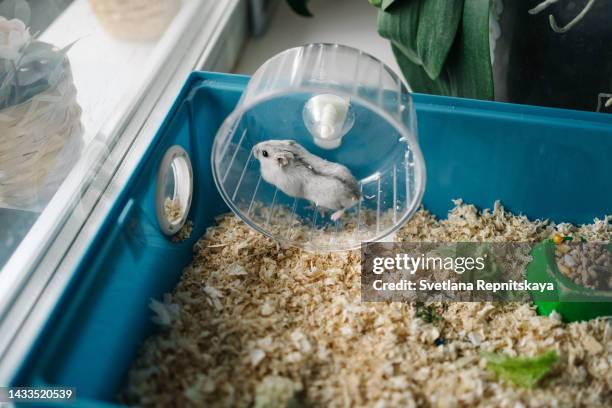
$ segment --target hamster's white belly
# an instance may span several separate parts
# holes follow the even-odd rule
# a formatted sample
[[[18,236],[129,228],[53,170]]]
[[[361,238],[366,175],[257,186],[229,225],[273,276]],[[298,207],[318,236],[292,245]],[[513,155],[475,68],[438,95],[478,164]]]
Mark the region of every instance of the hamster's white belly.
[[[269,169],[265,167],[262,167],[262,176],[265,181],[275,186],[284,193],[293,197],[301,197],[305,199],[302,186],[304,181],[300,178],[295,178],[287,177],[287,175],[274,169]]]

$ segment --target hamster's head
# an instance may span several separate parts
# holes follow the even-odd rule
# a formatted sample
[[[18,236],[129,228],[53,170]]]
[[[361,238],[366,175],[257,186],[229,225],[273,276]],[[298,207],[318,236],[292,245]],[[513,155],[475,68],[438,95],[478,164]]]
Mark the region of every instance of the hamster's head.
[[[273,168],[284,168],[292,163],[293,159],[296,158],[298,152],[297,147],[297,143],[291,140],[272,140],[270,141],[260,142],[253,147],[253,156],[258,159],[262,167]]]

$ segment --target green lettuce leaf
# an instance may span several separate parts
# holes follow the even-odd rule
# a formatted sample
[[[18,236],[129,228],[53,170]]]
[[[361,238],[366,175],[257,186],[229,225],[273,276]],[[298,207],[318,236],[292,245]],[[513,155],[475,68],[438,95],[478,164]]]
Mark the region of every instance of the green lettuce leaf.
[[[485,355],[487,362],[487,368],[495,372],[497,376],[511,382],[519,387],[532,388],[546,375],[550,372],[554,365],[558,362],[559,358],[557,354],[554,350],[550,350],[535,357],[511,357],[503,355],[490,353]]]

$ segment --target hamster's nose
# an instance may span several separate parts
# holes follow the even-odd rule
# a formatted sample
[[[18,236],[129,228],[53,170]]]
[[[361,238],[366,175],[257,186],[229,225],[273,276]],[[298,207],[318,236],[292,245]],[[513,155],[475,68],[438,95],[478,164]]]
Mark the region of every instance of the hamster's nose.
[[[258,158],[259,150],[255,145],[252,149],[252,153],[255,158]]]

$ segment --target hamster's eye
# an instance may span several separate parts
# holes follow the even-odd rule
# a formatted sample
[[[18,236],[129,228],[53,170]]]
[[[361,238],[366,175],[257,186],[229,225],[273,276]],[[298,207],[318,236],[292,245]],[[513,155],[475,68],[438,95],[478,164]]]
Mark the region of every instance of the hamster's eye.
[[[268,150],[263,150],[262,152],[262,156],[264,157],[268,157],[269,155],[267,151]]]

